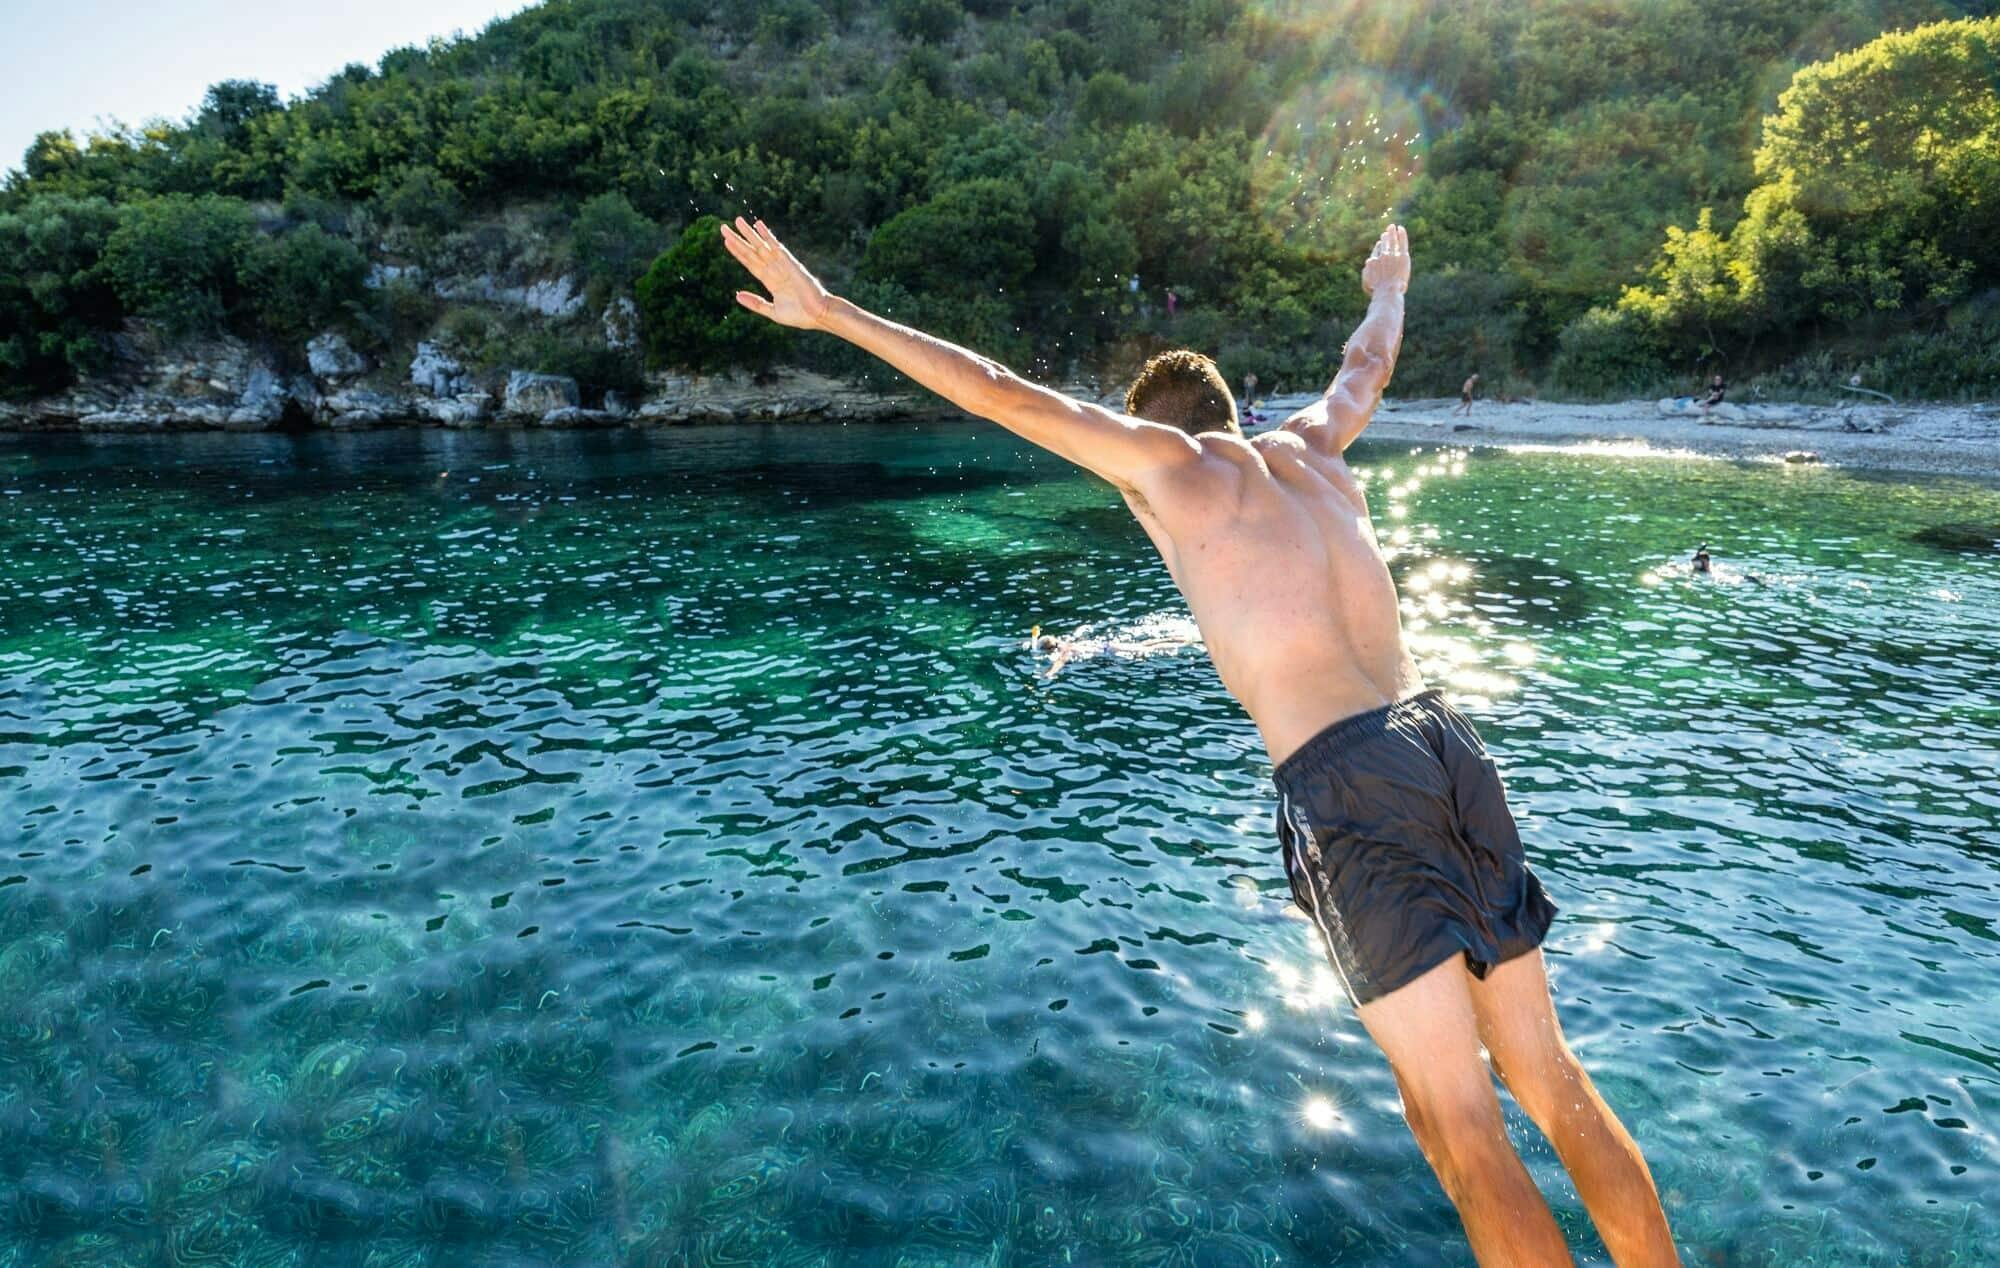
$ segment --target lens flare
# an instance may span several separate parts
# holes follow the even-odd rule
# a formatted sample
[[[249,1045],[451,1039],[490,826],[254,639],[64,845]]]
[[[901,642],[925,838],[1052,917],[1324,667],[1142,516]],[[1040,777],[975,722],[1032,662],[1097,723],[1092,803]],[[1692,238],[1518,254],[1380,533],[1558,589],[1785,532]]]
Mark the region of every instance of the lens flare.
[[[1457,125],[1445,101],[1433,90],[1404,84],[1379,71],[1357,67],[1339,70],[1294,92],[1276,111],[1253,150],[1252,189],[1258,213],[1289,242],[1302,248],[1342,253],[1363,249],[1404,205],[1421,172],[1430,138]]]

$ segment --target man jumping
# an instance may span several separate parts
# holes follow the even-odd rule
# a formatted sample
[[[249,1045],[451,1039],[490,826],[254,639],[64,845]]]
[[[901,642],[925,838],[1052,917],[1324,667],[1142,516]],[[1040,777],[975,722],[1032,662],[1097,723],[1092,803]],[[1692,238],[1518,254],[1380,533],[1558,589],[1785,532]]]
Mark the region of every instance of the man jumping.
[[[1102,477],[1119,490],[1185,596],[1222,681],[1251,716],[1275,765],[1280,847],[1295,902],[1310,915],[1365,1028],[1388,1057],[1413,1134],[1461,1216],[1482,1265],[1570,1264],[1566,1242],[1508,1138],[1486,1060],[1555,1148],[1616,1262],[1626,1268],[1679,1262],[1645,1160],[1568,1047],[1552,1004],[1539,946],[1555,911],[1529,868],[1494,765],[1469,721],[1424,684],[1403,639],[1396,590],[1375,538],[1364,494],[1342,456],[1376,411],[1399,351],[1410,260],[1402,228],[1385,231],[1361,273],[1371,304],[1327,393],[1273,431],[1246,440],[1229,387],[1208,358],[1183,350],[1153,358],[1128,393],[1122,414],[1048,390],[977,354],[883,319],[827,292],[761,222],[722,227],[726,247],[770,293],[738,292],[743,307],[787,326],[829,332],[876,356],[950,401]]]

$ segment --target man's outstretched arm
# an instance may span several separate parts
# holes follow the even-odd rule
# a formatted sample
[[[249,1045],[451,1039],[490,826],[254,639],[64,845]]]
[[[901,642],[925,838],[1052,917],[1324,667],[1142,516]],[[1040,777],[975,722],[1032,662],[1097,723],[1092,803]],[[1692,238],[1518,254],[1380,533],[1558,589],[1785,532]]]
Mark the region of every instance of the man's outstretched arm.
[[[739,220],[721,227],[726,248],[771,292],[768,298],[749,291],[737,292],[738,302],[751,311],[788,326],[825,331],[862,348],[963,409],[996,422],[1016,434],[1127,489],[1157,472],[1200,455],[1194,440],[1179,430],[1126,416],[1030,383],[989,358],[885,319],[829,293],[763,224]]]
[[[1362,284],[1371,297],[1368,313],[1348,342],[1341,369],[1323,397],[1281,424],[1328,453],[1342,453],[1369,423],[1393,374],[1404,327],[1404,294],[1409,281],[1411,266],[1406,232],[1394,224],[1384,232],[1363,269]]]

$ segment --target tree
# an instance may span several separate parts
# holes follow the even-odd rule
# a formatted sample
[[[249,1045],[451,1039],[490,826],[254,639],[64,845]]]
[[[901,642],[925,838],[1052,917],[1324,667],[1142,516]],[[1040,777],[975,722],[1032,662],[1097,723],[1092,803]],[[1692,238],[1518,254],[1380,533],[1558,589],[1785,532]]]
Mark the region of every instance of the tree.
[[[951,185],[930,201],[904,211],[875,231],[863,256],[862,273],[872,279],[897,282],[916,294],[932,291],[961,294],[1018,292],[1035,263],[1036,224],[1020,184],[991,177]]]
[[[939,44],[951,38],[962,22],[963,10],[959,0],[890,0],[888,8],[892,26],[900,34],[915,41]]]
[[[414,232],[421,242],[430,242],[459,226],[464,216],[463,196],[435,167],[415,166],[403,170],[386,187],[376,201],[380,209],[391,222]]]
[[[687,227],[679,241],[660,256],[637,285],[637,299],[650,360],[655,364],[693,371],[710,371],[734,367],[761,369],[786,345],[785,330],[743,309],[733,296],[750,283],[740,267],[729,257],[720,239],[720,218],[705,215]]]
[[[0,321],[0,391],[57,391],[102,362],[106,333],[116,325],[121,311],[102,265],[106,244],[118,225],[118,211],[104,200],[47,195],[29,200],[18,212],[0,214]]]
[[[228,80],[209,87],[196,117],[196,126],[227,142],[238,143],[245,139],[252,120],[280,111],[282,103],[275,85],[248,80]]]
[[[260,329],[288,344],[299,345],[345,316],[363,296],[369,267],[366,256],[350,241],[327,233],[317,225],[307,225],[275,238],[258,240],[249,250],[242,270],[250,306]]]
[[[213,196],[173,195],[121,207],[118,225],[106,244],[105,265],[118,296],[128,310],[160,323],[172,335],[210,333],[220,327],[240,296],[240,268],[256,231],[247,206],[237,200]]]
[[[572,229],[572,248],[588,279],[621,292],[635,282],[644,263],[658,246],[659,227],[635,208],[623,194],[613,192],[600,195],[583,204]]]

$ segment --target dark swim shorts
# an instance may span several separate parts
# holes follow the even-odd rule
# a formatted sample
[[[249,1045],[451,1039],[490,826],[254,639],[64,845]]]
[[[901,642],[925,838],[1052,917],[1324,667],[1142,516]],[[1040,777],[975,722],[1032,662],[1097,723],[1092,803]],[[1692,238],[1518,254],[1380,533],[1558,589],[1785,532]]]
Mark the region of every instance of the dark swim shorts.
[[[1540,945],[1556,908],[1530,870],[1496,768],[1469,720],[1432,690],[1330,725],[1277,767],[1274,777],[1280,797],[1278,830],[1292,897],[1320,929],[1331,962],[1356,1006],[1379,999],[1462,951],[1474,976]]]

